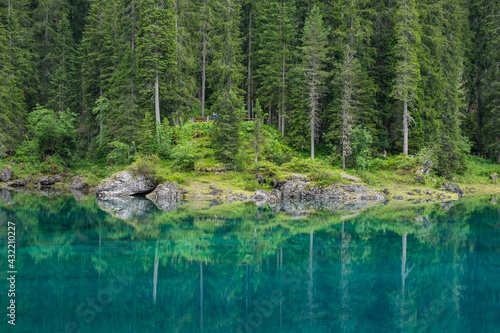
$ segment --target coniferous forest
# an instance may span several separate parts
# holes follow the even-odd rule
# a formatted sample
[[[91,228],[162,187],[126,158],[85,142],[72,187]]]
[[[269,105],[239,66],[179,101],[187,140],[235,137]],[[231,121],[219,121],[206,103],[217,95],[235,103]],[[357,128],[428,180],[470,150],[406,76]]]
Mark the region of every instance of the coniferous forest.
[[[245,137],[241,132],[247,118],[256,119],[254,143],[257,158],[262,125],[275,128],[285,144],[314,158],[315,150],[333,152],[345,167],[346,157],[355,154],[416,154],[424,149],[435,154],[435,171],[442,176],[463,172],[465,157],[474,154],[500,163],[500,2],[493,0],[404,0],[382,1],[358,0],[254,0],[3,0],[0,9],[0,156],[27,156],[33,160],[60,159],[65,165],[80,159],[94,164],[100,161],[118,162],[138,152],[151,152],[168,157],[173,154],[172,146],[186,144],[172,129],[197,118],[217,116],[210,129],[210,140],[218,161],[234,163]]]

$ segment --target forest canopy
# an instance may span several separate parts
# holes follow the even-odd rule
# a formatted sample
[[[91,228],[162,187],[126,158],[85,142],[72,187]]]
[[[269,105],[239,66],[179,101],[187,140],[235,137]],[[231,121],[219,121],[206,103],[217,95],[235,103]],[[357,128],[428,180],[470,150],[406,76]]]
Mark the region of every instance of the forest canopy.
[[[23,153],[40,160],[55,156],[71,164],[71,159],[83,159],[96,163],[100,161],[118,161],[137,152],[152,152],[159,155],[188,154],[192,147],[171,129],[196,117],[218,115],[209,133],[215,156],[222,162],[232,165],[244,138],[240,133],[245,117],[275,127],[286,144],[299,151],[310,151],[313,159],[315,146],[340,156],[343,162],[353,154],[416,154],[424,150],[435,156],[437,173],[445,175],[464,171],[464,158],[469,153],[500,162],[500,2],[493,0],[399,0],[393,1],[343,0],[336,1],[272,0],[107,0],[20,0],[2,2],[0,9],[0,158]]]

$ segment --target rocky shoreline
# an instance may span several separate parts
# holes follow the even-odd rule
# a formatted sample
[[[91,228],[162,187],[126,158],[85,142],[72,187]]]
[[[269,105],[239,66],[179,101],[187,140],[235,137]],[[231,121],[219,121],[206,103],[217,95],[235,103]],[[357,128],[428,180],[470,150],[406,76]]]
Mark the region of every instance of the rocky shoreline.
[[[0,172],[0,188],[22,192],[36,190],[45,195],[49,195],[57,189],[70,190],[77,200],[82,200],[85,195],[95,195],[99,206],[104,210],[118,216],[139,215],[155,206],[162,211],[171,212],[177,209],[182,201],[208,201],[214,204],[242,202],[252,202],[259,206],[267,205],[274,211],[293,212],[300,215],[311,210],[319,210],[324,209],[338,211],[345,211],[355,207],[359,209],[382,202],[388,199],[413,201],[415,203],[428,203],[452,199],[451,195],[455,194],[460,198],[464,195],[464,191],[457,185],[445,182],[441,188],[442,192],[416,189],[407,193],[410,197],[392,194],[385,188],[380,190],[361,183],[356,177],[342,174],[343,182],[338,182],[328,186],[320,186],[308,180],[305,175],[292,174],[288,179],[275,184],[271,191],[257,190],[251,194],[229,189],[220,189],[216,186],[208,184],[190,192],[174,182],[169,182],[158,184],[152,178],[129,171],[119,172],[99,182],[95,189],[91,187],[82,176],[58,175],[44,175],[28,176],[22,179],[12,179],[12,168],[4,167]]]

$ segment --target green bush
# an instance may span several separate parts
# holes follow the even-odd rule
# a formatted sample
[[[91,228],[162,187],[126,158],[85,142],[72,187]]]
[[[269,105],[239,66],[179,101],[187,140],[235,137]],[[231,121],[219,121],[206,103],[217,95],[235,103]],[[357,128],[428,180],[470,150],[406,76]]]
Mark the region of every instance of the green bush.
[[[342,178],[341,178],[340,174],[336,173],[329,172],[325,170],[315,170],[310,173],[308,178],[313,181],[318,185],[323,186],[327,186],[332,184],[336,182],[340,182]]]
[[[368,130],[360,127],[353,128],[352,135],[353,139],[352,146],[353,156],[355,160],[355,165],[358,170],[366,170],[370,168],[372,160],[370,149],[370,147],[373,141],[372,137]]]
[[[144,175],[150,178],[152,178],[156,181],[158,181],[160,176],[160,172],[158,172],[159,168],[160,158],[156,155],[147,155],[137,154],[135,157],[135,162],[126,169],[132,172],[132,173],[137,174]]]
[[[257,180],[245,180],[244,183],[244,189],[247,191],[254,191],[258,188],[259,184]]]
[[[171,158],[175,163],[178,168],[185,171],[194,170],[194,168],[197,158],[194,151],[194,147],[191,141],[185,141],[172,148],[171,154]]]
[[[317,160],[305,159],[301,159],[294,157],[291,161],[282,165],[283,169],[301,173],[308,173],[317,170],[324,169],[324,167],[321,163],[316,161]]]
[[[132,151],[132,147],[122,142],[116,140],[109,143],[108,146],[111,150],[106,157],[106,161],[108,165],[114,164],[117,165],[123,165],[129,162],[130,155]]]

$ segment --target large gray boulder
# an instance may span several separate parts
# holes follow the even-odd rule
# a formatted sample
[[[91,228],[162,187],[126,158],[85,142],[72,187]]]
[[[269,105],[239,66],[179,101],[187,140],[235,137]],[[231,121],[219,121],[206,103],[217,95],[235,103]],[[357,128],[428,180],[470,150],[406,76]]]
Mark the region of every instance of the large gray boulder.
[[[4,166],[0,172],[0,181],[5,182],[9,181],[11,179],[13,172],[12,168],[10,166],[6,166],[5,168]]]
[[[179,205],[181,194],[180,188],[176,182],[169,182],[158,185],[155,190],[147,195],[145,197],[152,201],[160,210],[169,212],[173,211],[177,209]]]
[[[85,178],[78,176],[74,176],[71,181],[70,188],[72,190],[81,191],[79,192],[84,192],[88,191],[89,187],[89,185],[85,182]]]
[[[449,183],[450,182],[445,182],[442,187],[442,190],[458,194],[460,196],[461,196],[465,193],[463,191],[458,185]]]
[[[325,187],[319,186],[313,183],[308,182],[296,179],[292,179],[282,183],[277,186],[278,193],[281,193],[281,200],[288,200],[303,199],[324,200],[385,200],[385,194],[373,188],[364,185],[358,184],[347,185],[338,183]]]
[[[96,195],[102,197],[124,197],[138,194],[142,194],[150,192],[154,190],[156,186],[152,178],[142,175],[136,175],[128,171],[122,171],[107,178],[101,181],[95,189]]]
[[[498,179],[499,177],[500,176],[496,173],[492,173],[494,174],[491,174],[489,178],[495,180],[493,179]]]

